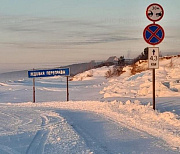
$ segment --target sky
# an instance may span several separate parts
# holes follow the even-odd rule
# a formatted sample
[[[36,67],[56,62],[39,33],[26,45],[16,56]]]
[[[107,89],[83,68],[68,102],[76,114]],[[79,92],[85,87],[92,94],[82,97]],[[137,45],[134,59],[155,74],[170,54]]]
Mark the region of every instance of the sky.
[[[165,31],[165,38],[162,43],[157,46],[160,48],[161,53],[170,53],[179,52],[180,44],[180,9],[180,0],[157,0],[155,1],[145,0],[75,0],[1,0],[0,11],[0,53],[1,57],[0,64],[0,72],[5,72],[15,70],[60,66],[75,63],[84,62],[88,62],[92,60],[100,61],[108,59],[108,57],[113,56],[119,57],[123,55],[127,58],[132,58],[138,55],[143,51],[145,47],[150,46],[143,39],[143,31],[146,26],[152,22],[147,19],[145,12],[147,7],[152,3],[159,3],[164,9],[165,13],[163,18],[157,23],[163,27]]]

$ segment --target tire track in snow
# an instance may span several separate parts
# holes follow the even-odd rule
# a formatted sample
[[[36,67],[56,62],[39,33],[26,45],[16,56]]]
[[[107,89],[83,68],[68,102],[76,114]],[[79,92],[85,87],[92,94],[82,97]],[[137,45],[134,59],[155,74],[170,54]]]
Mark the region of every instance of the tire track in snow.
[[[44,152],[44,149],[46,141],[50,132],[50,131],[47,127],[49,123],[49,120],[47,116],[42,116],[41,119],[42,117],[42,122],[41,127],[45,127],[44,128],[38,131],[37,132],[35,136],[27,149],[26,154],[36,154],[34,153],[40,154]]]

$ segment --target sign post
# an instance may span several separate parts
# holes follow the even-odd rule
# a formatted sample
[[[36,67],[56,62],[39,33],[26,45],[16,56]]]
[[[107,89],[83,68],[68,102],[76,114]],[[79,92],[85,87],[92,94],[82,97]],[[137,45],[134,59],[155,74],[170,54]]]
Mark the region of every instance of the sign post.
[[[153,108],[155,111],[155,69],[158,69],[159,67],[159,48],[157,47],[149,47],[148,50],[148,66],[151,70],[152,68],[152,81],[153,85],[152,83],[153,91]]]
[[[153,87],[153,109],[155,110],[156,107],[155,106],[156,102],[155,104],[155,69],[152,69],[152,77],[153,81],[152,79]]]
[[[35,70],[33,69],[32,71],[28,71],[28,76],[29,78],[33,78],[33,103],[35,103],[35,78],[41,77],[45,77],[60,76],[66,76],[67,78],[67,101],[69,101],[69,97],[68,82],[68,76],[70,76],[70,68],[62,68],[58,69],[44,70]]]
[[[163,15],[164,15],[164,11],[161,5],[157,4],[158,3],[153,3],[148,6],[146,10],[146,15],[149,20],[153,22],[154,23],[147,26],[146,26],[143,32],[143,37],[147,44],[153,45],[153,47],[148,47],[148,66],[151,70],[152,68],[152,78],[153,102],[153,108],[155,111],[155,69],[158,69],[159,67],[159,48],[154,46],[158,44],[159,44],[163,41],[165,34],[163,28],[159,25],[154,22],[156,22],[162,19]]]
[[[67,101],[69,101],[69,90],[68,79],[68,75],[67,77]]]
[[[35,78],[33,78],[33,103],[35,103]]]

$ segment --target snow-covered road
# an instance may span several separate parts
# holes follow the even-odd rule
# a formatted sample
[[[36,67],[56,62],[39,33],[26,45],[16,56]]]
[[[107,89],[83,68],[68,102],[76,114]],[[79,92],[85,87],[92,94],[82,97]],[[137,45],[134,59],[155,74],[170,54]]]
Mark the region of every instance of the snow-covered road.
[[[107,117],[97,113],[74,110],[68,110],[48,107],[47,105],[41,105],[45,107],[40,107],[35,105],[27,103],[23,105],[13,105],[13,107],[9,107],[9,105],[1,104],[0,123],[1,121],[0,134],[0,153],[3,154],[9,153],[8,154],[36,154],[75,153],[88,153],[102,154],[131,153],[163,153],[161,154],[177,153],[166,146],[166,143],[162,140],[152,136],[143,131],[138,130],[134,128],[132,129],[126,127],[122,124]]]
[[[67,122],[64,118],[54,111],[50,109],[37,108],[25,107],[14,107],[10,108],[5,105],[1,106],[0,119],[1,124],[0,127],[0,153],[3,154],[49,154],[72,153],[90,153],[90,151],[81,137],[74,130]]]
[[[136,130],[129,129],[120,124],[108,119],[101,115],[92,113],[84,112],[73,111],[63,110],[65,111],[60,111],[60,114],[67,119],[68,122],[74,129],[85,141],[87,145],[91,150],[94,153],[101,154],[105,153],[109,154],[128,153],[132,153],[136,154],[143,153],[151,153],[166,154],[173,153],[173,151],[169,150],[163,146],[164,142],[156,138],[151,136],[144,132]]]
[[[0,129],[0,153],[4,154],[8,153],[9,154],[39,154],[46,153],[44,154],[67,153],[93,153],[97,154],[102,153],[112,154],[121,153],[156,153],[161,154],[178,153],[178,150],[173,151],[161,137],[160,139],[157,135],[150,135],[154,131],[147,133],[147,129],[143,130],[139,129],[130,124],[126,124],[126,119],[121,119],[117,120],[116,118],[126,118],[130,120],[129,114],[123,117],[120,113],[116,114],[113,110],[114,105],[110,106],[106,103],[96,102],[68,102],[70,103],[62,102],[51,102],[47,103],[34,104],[32,103],[6,104],[0,104],[1,111],[0,114],[0,120],[1,124]],[[137,125],[143,123],[137,121]],[[170,136],[170,132],[166,134]],[[152,127],[151,130],[156,129]],[[175,136],[172,141],[176,139]],[[113,120],[112,116],[115,116]],[[133,123],[132,118],[131,121]]]

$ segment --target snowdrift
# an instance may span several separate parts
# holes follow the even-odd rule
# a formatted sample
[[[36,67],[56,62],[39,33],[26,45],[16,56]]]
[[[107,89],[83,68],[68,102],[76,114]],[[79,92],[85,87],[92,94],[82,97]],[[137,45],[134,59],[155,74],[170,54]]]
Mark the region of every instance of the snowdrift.
[[[132,98],[140,97],[144,98],[145,97],[151,97],[152,95],[152,71],[147,69],[147,61],[139,61],[133,66],[127,66],[122,70],[126,72],[124,73],[118,77],[110,78],[108,84],[100,93],[104,95],[105,98],[110,97],[134,97]],[[171,57],[165,57],[160,59],[160,68],[156,70],[156,97],[169,97],[180,96],[180,57],[178,56],[175,56]],[[132,71],[133,73],[135,75],[132,75]]]

